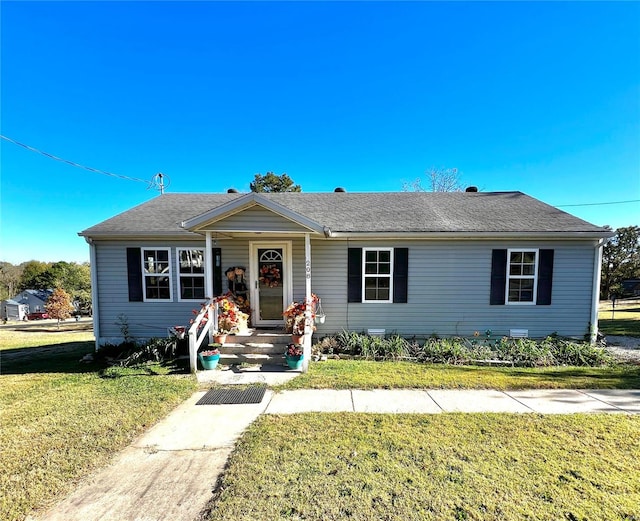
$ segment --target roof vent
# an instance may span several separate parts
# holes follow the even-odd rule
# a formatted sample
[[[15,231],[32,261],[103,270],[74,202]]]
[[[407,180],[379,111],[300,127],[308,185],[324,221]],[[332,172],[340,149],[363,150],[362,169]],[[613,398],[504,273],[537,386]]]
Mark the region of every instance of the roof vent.
[[[346,190],[342,187],[339,187],[335,188],[334,192],[346,192]]]
[[[233,188],[229,188],[227,191],[227,193],[239,193],[237,189]]]
[[[478,192],[478,188],[475,186],[470,186],[465,189],[465,192]]]

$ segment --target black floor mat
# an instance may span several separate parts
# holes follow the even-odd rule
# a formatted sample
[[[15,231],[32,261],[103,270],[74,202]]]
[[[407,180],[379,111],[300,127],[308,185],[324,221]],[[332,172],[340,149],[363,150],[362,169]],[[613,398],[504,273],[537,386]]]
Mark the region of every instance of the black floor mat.
[[[267,387],[250,387],[242,390],[236,389],[210,389],[195,405],[235,404],[243,404],[260,403],[264,396]]]

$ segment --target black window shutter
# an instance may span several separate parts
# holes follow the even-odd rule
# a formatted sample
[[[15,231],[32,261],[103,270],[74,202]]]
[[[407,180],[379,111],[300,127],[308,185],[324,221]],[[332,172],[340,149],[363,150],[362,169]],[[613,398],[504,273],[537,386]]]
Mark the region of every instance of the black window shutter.
[[[221,248],[213,248],[212,250],[213,268],[212,266],[213,286],[213,295],[209,297],[214,297],[220,295],[224,292],[222,285],[222,273],[221,252]]]
[[[553,272],[554,254],[554,249],[541,249],[539,252],[538,277],[536,305],[551,305]]]
[[[362,302],[362,248],[348,248],[348,302]]]
[[[134,302],[139,302],[143,301],[142,275],[141,258],[141,248],[127,248],[127,267],[128,283],[129,301]]]
[[[394,248],[394,262],[393,285],[393,303],[406,303],[408,296],[408,248]]]
[[[507,249],[493,249],[492,254],[491,279],[490,294],[490,305],[504,305],[505,303],[507,256]]]

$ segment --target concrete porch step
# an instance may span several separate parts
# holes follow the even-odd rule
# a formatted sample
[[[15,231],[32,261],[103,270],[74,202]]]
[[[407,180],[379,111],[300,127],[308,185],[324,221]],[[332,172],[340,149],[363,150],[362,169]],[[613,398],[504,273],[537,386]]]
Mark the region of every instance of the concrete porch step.
[[[245,354],[249,353],[264,354],[281,354],[285,352],[287,344],[257,344],[249,343],[245,344],[224,342],[226,343],[220,348],[221,353],[234,354]]]
[[[291,342],[291,335],[281,330],[262,330],[250,328],[246,332],[227,335],[227,339],[226,344],[232,344],[236,343],[245,344],[251,343],[260,344],[287,344]]]
[[[220,349],[221,353],[220,364],[225,365],[238,365],[243,363],[254,364],[286,365],[284,355],[287,346],[291,341],[291,335],[287,334],[280,330],[268,330],[250,329],[242,333],[228,335],[226,341]]]
[[[249,364],[270,365],[286,365],[285,357],[282,353],[278,354],[272,353],[228,353],[222,352],[220,357],[219,364],[222,365],[237,365],[245,363]]]

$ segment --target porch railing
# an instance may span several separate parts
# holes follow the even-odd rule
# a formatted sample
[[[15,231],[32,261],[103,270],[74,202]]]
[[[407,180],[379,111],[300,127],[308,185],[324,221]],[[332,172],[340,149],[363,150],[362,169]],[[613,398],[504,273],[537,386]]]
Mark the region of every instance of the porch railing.
[[[188,332],[189,346],[189,352],[190,370],[193,374],[197,371],[197,352],[205,336],[208,334],[209,338],[209,343],[212,342],[212,336],[218,327],[218,300],[210,299],[202,308],[194,320]]]

